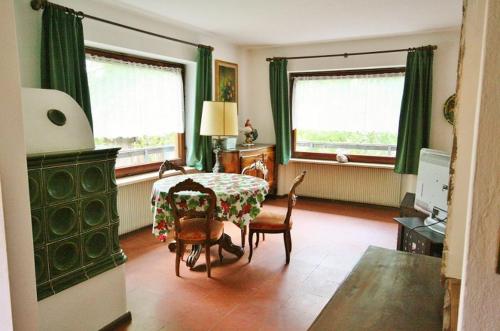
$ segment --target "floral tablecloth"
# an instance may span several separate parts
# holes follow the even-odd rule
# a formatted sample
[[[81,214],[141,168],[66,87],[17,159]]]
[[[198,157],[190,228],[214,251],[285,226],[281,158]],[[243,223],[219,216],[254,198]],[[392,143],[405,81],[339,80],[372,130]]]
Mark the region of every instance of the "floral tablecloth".
[[[268,184],[265,180],[255,177],[237,174],[221,173],[199,173],[195,174],[182,175],[169,177],[156,181],[153,186],[151,199],[153,215],[154,215],[153,234],[161,240],[163,240],[174,225],[174,221],[171,208],[167,201],[167,194],[169,189],[185,179],[190,178],[199,183],[214,190],[217,197],[217,201],[216,208],[218,217],[223,220],[232,222],[243,228],[260,213],[261,204],[264,200],[269,188]],[[176,197],[176,204],[181,208],[192,209],[202,211],[208,207],[207,201],[204,195],[194,192],[180,192]]]

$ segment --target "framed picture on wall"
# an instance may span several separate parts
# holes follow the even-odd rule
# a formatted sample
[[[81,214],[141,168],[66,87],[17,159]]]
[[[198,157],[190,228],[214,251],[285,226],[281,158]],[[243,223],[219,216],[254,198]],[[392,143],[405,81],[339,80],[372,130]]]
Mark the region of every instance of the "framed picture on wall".
[[[234,102],[238,102],[238,64],[219,60],[215,60],[215,100],[218,101]]]

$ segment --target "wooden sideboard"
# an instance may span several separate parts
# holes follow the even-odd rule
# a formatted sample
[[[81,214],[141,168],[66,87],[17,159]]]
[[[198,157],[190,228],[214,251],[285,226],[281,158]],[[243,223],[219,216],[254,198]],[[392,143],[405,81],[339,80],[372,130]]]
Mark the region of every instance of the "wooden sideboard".
[[[271,194],[275,194],[277,185],[276,174],[277,175],[275,157],[275,145],[267,144],[256,144],[252,146],[245,146],[239,145],[234,149],[223,150],[221,156],[221,161],[226,173],[240,173],[247,166],[255,161],[260,159],[264,161],[268,169],[268,176],[267,180],[269,184]]]

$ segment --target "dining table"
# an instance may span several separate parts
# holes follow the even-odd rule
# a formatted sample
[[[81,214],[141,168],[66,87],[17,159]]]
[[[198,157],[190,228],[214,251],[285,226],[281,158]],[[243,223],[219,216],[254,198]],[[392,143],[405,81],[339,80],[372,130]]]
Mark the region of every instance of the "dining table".
[[[269,189],[267,181],[257,177],[231,173],[195,173],[190,174],[171,176],[155,181],[152,188],[151,201],[153,216],[153,235],[162,241],[166,241],[168,234],[174,230],[174,216],[170,205],[167,199],[169,189],[179,183],[189,178],[213,190],[217,198],[216,207],[216,218],[221,221],[233,223],[243,229],[260,213],[261,207]],[[196,192],[184,191],[174,195],[176,207],[188,210],[203,211],[209,206],[203,194]],[[225,232],[220,241],[220,245],[226,251],[238,257],[242,256],[244,252],[241,246],[233,244],[232,238]],[[194,267],[201,253],[202,245],[193,245],[191,252],[186,261],[188,267]],[[170,250],[175,247],[175,243],[171,243]]]

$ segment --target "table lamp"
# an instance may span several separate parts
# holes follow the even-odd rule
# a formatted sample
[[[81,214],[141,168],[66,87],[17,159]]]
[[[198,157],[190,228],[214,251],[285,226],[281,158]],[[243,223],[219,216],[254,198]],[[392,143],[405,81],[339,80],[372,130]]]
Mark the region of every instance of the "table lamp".
[[[214,173],[224,172],[224,168],[220,161],[220,155],[224,138],[228,136],[238,136],[237,104],[233,102],[211,101],[204,101],[203,105],[200,131],[200,135],[209,136],[214,137],[215,143],[214,151],[216,160],[213,170]]]

